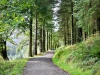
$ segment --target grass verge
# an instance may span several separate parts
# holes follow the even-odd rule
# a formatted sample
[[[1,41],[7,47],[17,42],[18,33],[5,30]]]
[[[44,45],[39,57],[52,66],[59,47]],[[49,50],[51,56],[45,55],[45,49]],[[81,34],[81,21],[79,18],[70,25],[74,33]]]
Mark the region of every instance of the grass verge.
[[[68,72],[69,72],[70,75],[100,75],[100,36],[98,34],[94,34],[96,35],[93,35],[85,41],[74,45],[65,47],[61,47],[57,49],[55,54],[53,58],[53,62],[61,68]]]
[[[28,61],[28,57],[27,59],[20,59],[12,61],[4,61],[0,62],[0,75],[22,75],[22,73],[27,61]]]

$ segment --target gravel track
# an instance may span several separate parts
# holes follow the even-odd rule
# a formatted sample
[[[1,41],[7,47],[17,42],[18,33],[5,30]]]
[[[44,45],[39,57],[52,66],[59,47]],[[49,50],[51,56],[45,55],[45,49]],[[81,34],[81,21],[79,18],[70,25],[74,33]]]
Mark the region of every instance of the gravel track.
[[[54,51],[50,51],[46,53],[42,56],[38,56],[40,57],[33,58],[28,61],[26,66],[23,72],[23,75],[70,75],[68,74],[64,71],[55,65],[54,64],[52,61],[52,58],[54,54]]]

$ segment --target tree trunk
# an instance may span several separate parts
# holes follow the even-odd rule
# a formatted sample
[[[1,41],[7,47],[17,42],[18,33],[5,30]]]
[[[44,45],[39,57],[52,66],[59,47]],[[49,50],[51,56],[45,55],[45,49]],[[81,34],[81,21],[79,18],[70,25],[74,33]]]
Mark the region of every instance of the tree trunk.
[[[77,31],[76,33],[77,29],[76,22],[77,21],[74,17],[75,20],[74,25],[74,44],[77,43]]]
[[[52,49],[52,28],[51,30],[51,37],[50,35],[51,39],[50,42],[51,40],[51,51]]]
[[[85,40],[85,33],[84,29],[82,29],[83,39],[84,42]]]
[[[66,25],[64,23],[64,44],[66,47],[67,41],[67,40],[66,33],[67,35],[66,30]]]
[[[1,50],[1,54],[4,60],[9,60],[9,59],[7,55],[6,45],[6,41],[3,41],[4,45],[4,47],[2,51]]]
[[[45,26],[43,24],[43,52],[45,52]]]
[[[37,16],[37,12],[36,14],[36,24],[35,28],[36,26],[35,33],[35,45],[34,49],[35,51],[35,55],[37,55],[37,31],[38,27],[37,29],[38,25]]]
[[[49,50],[51,48],[50,43],[50,38],[51,40],[50,36],[50,32],[49,34],[48,42],[49,46]]]
[[[97,32],[98,30],[100,34],[100,18],[97,18]]]
[[[78,28],[78,42],[81,42],[82,40],[82,28]]]
[[[69,36],[70,37],[69,31],[68,20],[67,18],[67,42],[69,46],[70,44]]]
[[[40,29],[40,51],[43,52],[42,43],[42,38],[43,40],[42,35],[42,26]]]
[[[29,24],[30,33],[30,37],[29,50],[29,56],[32,57],[33,56],[32,53],[32,12],[31,12],[30,25]]]
[[[93,34],[97,33],[96,32],[96,29],[93,28]]]
[[[48,50],[48,29],[47,31],[47,52]]]
[[[75,44],[74,43],[74,25],[73,12],[73,2],[71,2],[71,12],[72,22],[71,35],[71,45]]]

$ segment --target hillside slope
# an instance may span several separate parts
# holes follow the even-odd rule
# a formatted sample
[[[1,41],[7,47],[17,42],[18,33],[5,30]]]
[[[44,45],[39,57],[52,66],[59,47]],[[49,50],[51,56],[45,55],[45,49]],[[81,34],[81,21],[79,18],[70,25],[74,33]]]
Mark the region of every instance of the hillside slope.
[[[68,72],[72,75],[100,75],[100,36],[98,34],[94,34],[96,35],[93,35],[90,37],[85,41],[71,46],[61,47],[57,49],[55,54],[53,58],[53,62],[61,68]]]

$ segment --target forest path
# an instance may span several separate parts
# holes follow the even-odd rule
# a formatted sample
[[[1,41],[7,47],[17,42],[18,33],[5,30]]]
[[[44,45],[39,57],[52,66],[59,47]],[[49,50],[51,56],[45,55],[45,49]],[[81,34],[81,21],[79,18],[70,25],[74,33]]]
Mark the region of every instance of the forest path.
[[[68,74],[64,71],[60,69],[60,68],[53,64],[55,63],[52,62],[52,58],[54,54],[54,51],[48,51],[50,52],[46,52],[43,56],[38,56],[40,57],[33,58],[28,61],[23,73],[23,75],[70,75]]]

